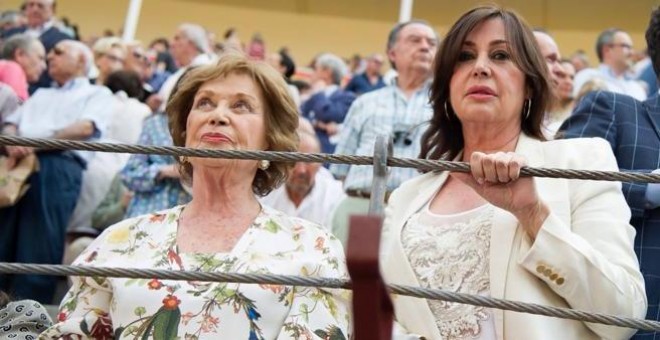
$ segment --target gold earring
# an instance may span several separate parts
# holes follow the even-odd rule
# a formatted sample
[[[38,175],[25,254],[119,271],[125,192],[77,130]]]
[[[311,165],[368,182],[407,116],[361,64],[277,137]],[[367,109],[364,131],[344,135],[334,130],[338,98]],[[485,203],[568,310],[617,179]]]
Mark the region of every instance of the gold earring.
[[[258,164],[258,168],[264,171],[265,171],[269,168],[270,164],[270,161],[266,160],[260,160]]]

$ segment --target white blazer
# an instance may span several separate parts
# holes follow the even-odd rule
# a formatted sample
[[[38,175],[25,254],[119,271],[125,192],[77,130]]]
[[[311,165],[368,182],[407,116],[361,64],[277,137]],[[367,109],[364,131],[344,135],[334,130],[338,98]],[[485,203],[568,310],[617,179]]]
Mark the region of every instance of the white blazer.
[[[633,247],[635,230],[629,223],[631,214],[621,190],[621,184],[617,182],[553,179],[536,177],[535,181],[539,195],[549,206],[551,211],[533,243],[513,215],[506,212],[496,215],[492,228],[490,248],[490,291],[491,297],[644,319],[647,306],[644,283]],[[387,209],[382,245],[383,273],[388,283],[420,286],[404,251],[401,241],[401,232],[408,219],[422,208],[433,198],[448,176],[447,172],[424,174],[405,183],[391,195]],[[636,330],[556,318],[497,310],[492,310],[498,339],[628,339]],[[531,167],[618,171],[617,164],[608,142],[598,138],[559,140],[544,143],[521,134],[515,151],[526,157]],[[395,295],[394,302],[398,322],[409,332],[431,339],[442,339],[426,300]]]

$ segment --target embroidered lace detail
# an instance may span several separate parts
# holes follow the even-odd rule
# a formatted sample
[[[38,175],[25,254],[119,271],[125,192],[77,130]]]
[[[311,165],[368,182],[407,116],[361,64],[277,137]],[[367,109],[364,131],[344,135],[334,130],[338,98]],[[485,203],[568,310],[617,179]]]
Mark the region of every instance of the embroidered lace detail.
[[[425,287],[446,289],[450,291],[475,294],[484,293],[488,294],[490,290],[489,269],[490,236],[494,211],[492,205],[481,209],[476,209],[474,214],[466,213],[465,219],[460,219],[448,224],[438,223],[445,217],[432,215],[426,210],[412,216],[408,221],[402,233],[402,240],[405,251],[413,269],[421,285]],[[477,338],[483,329],[480,323],[489,319],[490,314],[487,308],[435,300],[427,300],[443,339],[464,339]]]

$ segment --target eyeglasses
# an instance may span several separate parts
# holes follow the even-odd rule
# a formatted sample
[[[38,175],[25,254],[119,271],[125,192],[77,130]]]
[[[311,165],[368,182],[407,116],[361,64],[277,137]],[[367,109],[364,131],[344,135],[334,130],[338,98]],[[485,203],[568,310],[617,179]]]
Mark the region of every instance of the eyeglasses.
[[[62,48],[58,47],[53,47],[51,51],[52,51],[54,55],[60,56],[64,54],[65,52]]]
[[[102,55],[114,62],[124,63],[124,59],[115,55],[110,54],[106,53]]]
[[[624,49],[629,49],[630,51],[633,47],[632,45],[624,43],[611,43],[610,46],[616,47],[620,47]]]
[[[132,53],[132,54],[134,58],[142,60],[146,60],[147,58],[147,56],[146,55],[136,51]]]

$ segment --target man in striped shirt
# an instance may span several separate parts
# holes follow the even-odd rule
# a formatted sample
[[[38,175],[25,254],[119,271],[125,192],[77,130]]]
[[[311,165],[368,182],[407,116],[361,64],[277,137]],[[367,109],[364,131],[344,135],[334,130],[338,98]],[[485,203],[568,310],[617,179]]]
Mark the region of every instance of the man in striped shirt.
[[[431,26],[424,21],[415,20],[397,24],[389,34],[387,45],[387,55],[393,68],[397,71],[398,75],[393,84],[362,96],[353,103],[345,119],[344,124],[335,153],[350,155],[372,155],[377,134],[384,134],[393,137],[393,157],[417,157],[420,151],[420,139],[432,115],[432,109],[429,103],[429,90],[432,72],[432,64],[438,44],[438,36]],[[373,178],[371,166],[353,166],[342,164],[331,165],[331,172],[337,177],[344,180],[344,188],[348,197],[338,206],[333,219],[333,231],[337,237],[345,243],[347,233],[348,215],[367,213],[370,190]],[[404,181],[417,175],[416,169],[392,168],[389,173],[387,186],[388,194]]]

